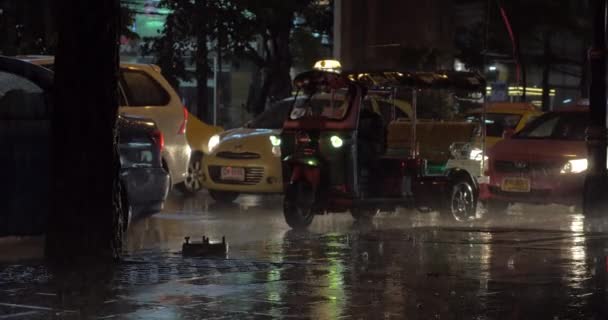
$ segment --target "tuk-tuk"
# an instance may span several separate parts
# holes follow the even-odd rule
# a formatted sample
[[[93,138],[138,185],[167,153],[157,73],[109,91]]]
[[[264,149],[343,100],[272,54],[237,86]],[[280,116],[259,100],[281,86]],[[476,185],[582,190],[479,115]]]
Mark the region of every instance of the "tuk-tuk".
[[[293,228],[304,228],[311,224],[316,214],[349,211],[356,220],[369,219],[381,210],[394,210],[397,206],[439,211],[459,221],[475,219],[479,189],[477,177],[481,175],[484,157],[480,161],[456,158],[463,150],[459,146],[473,142],[476,123],[463,122],[418,121],[416,110],[418,91],[424,89],[451,89],[485,91],[485,81],[479,74],[454,72],[418,73],[384,72],[368,73],[338,73],[315,70],[298,75],[294,81],[296,92],[291,111],[278,141],[283,158],[284,200],[284,215],[287,223]],[[399,90],[410,90],[413,108],[412,119],[394,119],[388,124],[364,103],[366,95],[394,95]],[[444,162],[441,170],[431,170],[430,163]]]

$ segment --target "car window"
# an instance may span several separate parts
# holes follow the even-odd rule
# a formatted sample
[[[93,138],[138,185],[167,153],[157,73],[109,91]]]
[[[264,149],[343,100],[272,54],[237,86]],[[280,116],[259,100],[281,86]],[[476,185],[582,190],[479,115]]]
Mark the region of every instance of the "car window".
[[[502,137],[505,130],[508,129],[515,129],[523,116],[515,114],[497,113],[488,113],[485,120],[486,128],[486,135],[490,137]],[[467,122],[481,123],[481,114],[472,114],[468,116],[466,118]]]
[[[125,92],[127,97],[127,105],[131,107],[156,106],[164,106],[168,104],[170,99],[169,95],[160,84],[144,71],[125,69],[121,70]]]
[[[540,117],[515,136],[515,138],[524,139],[546,139],[569,140],[578,140],[580,141],[585,139],[585,132],[589,122],[589,117],[587,113],[579,112],[562,112],[558,113],[550,113]]]
[[[6,72],[0,70],[0,118],[10,119],[23,118],[31,118],[46,115],[47,112],[44,97],[44,92],[39,86],[27,79],[21,76]]]
[[[250,122],[248,126],[249,128],[270,129],[281,129],[290,112],[291,105],[293,104],[293,100],[284,100],[276,103],[263,112]]]

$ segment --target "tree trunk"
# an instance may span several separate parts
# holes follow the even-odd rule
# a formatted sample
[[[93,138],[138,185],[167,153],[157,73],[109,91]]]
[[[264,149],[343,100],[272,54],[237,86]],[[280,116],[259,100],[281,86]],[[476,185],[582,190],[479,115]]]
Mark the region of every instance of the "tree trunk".
[[[270,101],[274,102],[290,96],[292,88],[290,71],[293,63],[293,59],[290,48],[290,41],[291,31],[293,27],[293,20],[290,17],[282,22],[283,27],[277,30],[276,31],[273,41],[274,60],[271,66],[273,70],[270,74],[271,76]]]
[[[585,41],[583,43],[582,57],[581,74],[581,78],[579,84],[579,90],[581,98],[586,99],[584,98],[589,98],[589,67],[588,50],[586,44],[589,42]]]
[[[527,72],[525,62],[523,57],[521,48],[520,43],[521,37],[519,33],[518,33],[516,37],[516,52],[515,56],[520,69],[521,81],[522,91],[521,102],[525,102],[527,98]]]
[[[549,88],[550,80],[550,75],[552,64],[552,57],[551,40],[552,34],[549,32],[545,32],[544,37],[544,52],[542,80],[542,90],[543,88],[542,97],[542,111],[546,112],[550,111],[551,107],[550,102],[550,86]]]
[[[120,168],[117,146],[118,84],[118,50],[119,0],[90,1],[72,0],[56,0],[54,10],[58,28],[58,45],[55,66],[54,104],[52,115],[52,196],[52,202],[46,241],[46,256],[52,261],[68,265],[82,261],[110,262],[119,257],[122,245],[122,214],[120,198],[119,172]]]
[[[268,48],[265,53],[266,60],[266,65],[261,68],[262,78],[262,85],[256,97],[253,108],[254,114],[258,114],[264,111],[267,103],[278,101],[291,95],[292,86],[290,73],[293,61],[290,46],[290,37],[293,24],[291,17],[295,14],[286,15],[287,18],[277,25],[275,29],[269,30],[271,35],[267,40]]]
[[[15,55],[17,52],[17,34],[16,30],[17,18],[17,1],[6,1],[4,9],[1,18],[0,23],[2,27],[3,35],[2,39],[0,41],[2,41],[2,55]]]
[[[217,35],[216,37],[217,41],[216,54],[217,64],[216,62],[217,69],[213,72],[217,72],[216,77],[215,89],[217,93],[215,97],[219,100],[214,102],[217,106],[217,110],[215,107],[213,116],[214,120],[218,119],[219,115],[214,113],[219,113],[221,106],[224,106],[223,98],[225,93],[224,90],[222,78],[222,48],[223,42],[222,35],[223,29],[222,31],[221,23],[218,22],[217,29]],[[215,122],[212,124],[217,125]]]
[[[208,97],[208,89],[207,84],[209,73],[208,57],[209,51],[207,45],[208,37],[207,14],[208,13],[207,0],[197,0],[195,4],[197,13],[196,34],[196,43],[195,59],[197,88],[197,114],[198,118],[211,124],[211,112],[209,112]]]

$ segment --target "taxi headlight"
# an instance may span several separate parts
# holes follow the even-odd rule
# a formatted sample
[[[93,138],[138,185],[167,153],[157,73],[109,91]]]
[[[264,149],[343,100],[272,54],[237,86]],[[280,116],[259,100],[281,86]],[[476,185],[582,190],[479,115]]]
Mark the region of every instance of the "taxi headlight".
[[[332,136],[330,139],[330,141],[333,147],[336,148],[341,148],[343,146],[344,142],[340,137],[336,136]]]
[[[208,149],[209,153],[212,153],[217,146],[219,145],[220,141],[220,136],[218,135],[213,135],[209,140],[208,145]]]
[[[274,135],[272,135],[268,137],[273,147],[279,147],[281,144],[281,139],[278,137]]]
[[[588,163],[587,159],[572,159],[574,160],[569,160],[562,168],[560,172],[562,174],[574,174],[581,173],[587,170],[588,164]]]
[[[281,155],[281,150],[280,146],[273,146],[272,149],[272,154],[276,157],[280,157]]]

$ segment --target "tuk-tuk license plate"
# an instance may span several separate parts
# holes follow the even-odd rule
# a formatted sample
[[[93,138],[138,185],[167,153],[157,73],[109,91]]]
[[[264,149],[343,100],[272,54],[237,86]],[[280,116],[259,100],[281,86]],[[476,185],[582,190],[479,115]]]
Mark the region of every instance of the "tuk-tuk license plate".
[[[530,186],[530,179],[526,178],[505,178],[502,183],[501,190],[507,192],[518,192],[525,193],[530,192],[531,187]]]
[[[245,179],[245,169],[243,168],[227,167],[222,167],[221,170],[221,179],[223,180],[236,181],[244,181]]]

